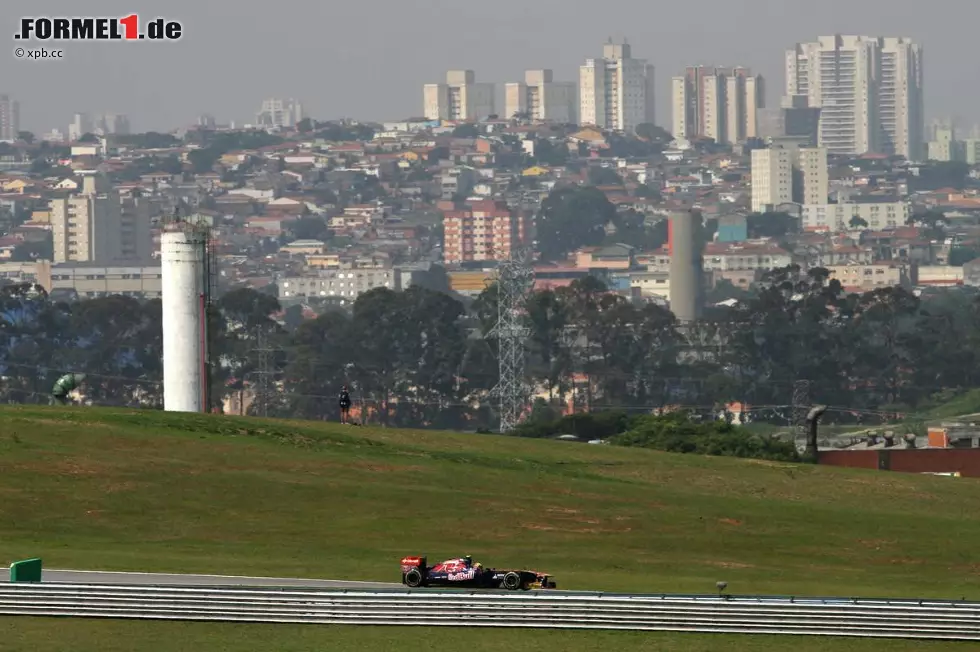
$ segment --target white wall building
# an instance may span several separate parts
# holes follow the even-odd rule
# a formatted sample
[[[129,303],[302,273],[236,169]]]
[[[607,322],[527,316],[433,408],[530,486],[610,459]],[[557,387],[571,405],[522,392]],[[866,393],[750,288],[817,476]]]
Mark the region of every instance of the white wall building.
[[[753,150],[751,158],[751,174],[752,180],[751,207],[753,212],[766,212],[783,203],[803,203],[822,204],[828,202],[829,184],[828,154],[826,148],[789,146]]]
[[[505,87],[505,117],[510,118],[517,114],[528,114],[532,120],[547,120],[562,123],[577,124],[578,102],[578,90],[575,82],[554,82],[552,70],[530,70],[525,72],[525,82],[508,83]]]
[[[828,153],[826,148],[814,147],[812,148],[799,148],[798,163],[799,172],[798,179],[802,184],[795,196],[801,204],[823,204],[828,201],[829,191],[829,176]]]
[[[820,107],[819,144],[834,154],[850,155],[871,152],[902,155],[911,160],[919,160],[924,156],[923,61],[922,47],[905,38],[834,35],[820,37],[814,42],[800,43],[786,53],[786,96],[805,96],[808,107]]]
[[[756,149],[751,152],[751,211],[758,213],[766,212],[776,205],[793,201],[793,181],[794,153],[791,149]]]
[[[449,70],[446,76],[446,84],[426,84],[423,89],[424,116],[430,120],[466,121],[478,121],[496,113],[495,106],[495,85],[491,83],[477,83],[474,70]]]
[[[0,95],[0,141],[13,141],[17,139],[17,135],[20,129],[20,125],[19,121],[20,113],[19,103],[11,98],[7,95]]]
[[[271,98],[263,101],[259,111],[256,115],[256,125],[265,128],[292,128],[304,118],[303,109],[301,103],[294,99],[283,99]]]
[[[907,202],[900,201],[871,203],[810,204],[802,206],[802,216],[803,226],[805,230],[838,232],[869,229],[878,231],[897,228],[906,224],[910,214],[910,208]],[[868,225],[859,224],[852,227],[851,222],[855,217]]]
[[[701,137],[711,138],[718,142],[734,144],[757,136],[758,110],[765,107],[764,96],[764,81],[761,76],[753,76],[748,68],[723,68],[696,66],[687,68],[684,75],[672,78],[672,134],[676,138],[691,139]]]
[[[630,132],[642,123],[655,123],[655,68],[644,60],[632,59],[630,44],[614,44],[610,42],[604,46],[602,59],[588,59],[580,69],[579,93],[580,105],[580,122],[584,125],[594,125],[602,128]]]
[[[84,175],[80,193],[50,200],[51,222],[55,263],[82,262],[109,264],[127,261],[146,261],[151,257],[152,236],[150,230],[150,205],[147,200],[135,199],[124,204],[108,180],[101,174]]]
[[[329,298],[351,303],[361,294],[373,289],[382,287],[401,291],[401,276],[398,270],[390,268],[372,269],[346,268],[337,270],[321,270],[317,276],[283,278],[279,283],[279,296],[285,299],[306,298]]]

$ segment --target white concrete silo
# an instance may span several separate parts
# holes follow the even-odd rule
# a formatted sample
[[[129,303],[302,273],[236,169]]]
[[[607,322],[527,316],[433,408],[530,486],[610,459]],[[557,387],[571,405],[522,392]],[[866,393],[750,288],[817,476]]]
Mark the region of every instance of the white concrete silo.
[[[701,313],[702,254],[700,244],[700,216],[691,212],[675,212],[670,214],[670,258],[669,277],[670,285],[669,296],[670,308],[679,322],[688,323],[697,320]]]
[[[164,410],[179,412],[204,412],[205,371],[206,361],[205,293],[207,288],[206,268],[208,235],[204,229],[186,223],[176,222],[166,226],[161,234],[163,363],[164,369]]]

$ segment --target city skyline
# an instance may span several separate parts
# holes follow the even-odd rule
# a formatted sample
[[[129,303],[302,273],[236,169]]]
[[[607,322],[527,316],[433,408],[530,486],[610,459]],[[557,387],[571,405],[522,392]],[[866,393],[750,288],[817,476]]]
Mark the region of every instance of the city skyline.
[[[199,3],[177,0],[167,4],[166,15],[183,21],[186,35],[178,42],[137,44],[67,43],[64,62],[11,61],[0,90],[19,100],[23,108],[22,127],[37,132],[64,127],[73,113],[104,106],[133,117],[133,131],[166,130],[193,123],[197,114],[210,113],[223,122],[250,123],[254,118],[254,107],[266,97],[301,97],[307,114],[325,119],[347,117],[369,120],[400,119],[418,114],[420,85],[442,79],[447,69],[472,69],[480,81],[502,85],[521,79],[525,70],[553,69],[555,81],[576,81],[582,60],[597,56],[597,50],[610,36],[618,42],[626,38],[639,56],[657,69],[657,124],[670,128],[670,78],[690,65],[742,65],[767,78],[767,106],[777,105],[784,85],[784,53],[796,43],[808,42],[823,34],[870,34],[908,37],[929,51],[926,119],[954,115],[976,122],[967,109],[980,103],[979,73],[963,59],[955,44],[980,8],[964,7],[951,22],[943,12],[919,10],[917,5],[890,2],[886,13],[883,2],[849,3],[833,0],[815,7],[810,3],[759,1],[757,12],[712,1],[695,15],[627,0],[615,1],[587,22],[561,17],[555,0],[539,0],[530,6],[502,0],[496,12],[480,12],[439,0],[428,3],[430,10],[399,17],[399,21],[377,20],[396,5],[381,0],[325,7],[299,0],[283,3],[281,12],[269,14],[263,5],[237,3],[234,13],[206,12]],[[158,9],[144,0],[91,2],[85,10],[100,15]],[[38,14],[35,4],[14,0],[2,23],[12,34],[19,14]],[[74,3],[56,0],[46,3],[43,11],[54,16],[78,13]],[[480,21],[480,32],[500,35],[480,48],[471,47],[473,21]],[[405,32],[423,33],[437,29],[441,38],[404,40]],[[209,64],[216,45],[221,53],[221,66]],[[261,40],[263,48],[241,48],[240,43]],[[364,33],[349,28],[350,24],[364,25]],[[291,20],[299,12],[303,21]]]

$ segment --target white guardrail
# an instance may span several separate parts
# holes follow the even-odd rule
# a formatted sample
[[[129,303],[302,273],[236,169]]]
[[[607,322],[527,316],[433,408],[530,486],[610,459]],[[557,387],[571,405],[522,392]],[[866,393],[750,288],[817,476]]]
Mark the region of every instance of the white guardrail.
[[[967,602],[818,598],[592,594],[551,592],[483,593],[424,590],[392,590],[378,591],[292,588],[274,589],[216,587],[67,584],[0,584],[0,615],[122,618],[141,619],[362,625],[447,626],[629,630],[755,634],[783,634],[980,641],[980,603]]]

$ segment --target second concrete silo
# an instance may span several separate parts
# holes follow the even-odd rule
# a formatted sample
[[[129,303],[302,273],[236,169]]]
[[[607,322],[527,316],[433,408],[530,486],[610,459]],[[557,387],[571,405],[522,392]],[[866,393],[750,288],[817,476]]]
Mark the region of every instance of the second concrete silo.
[[[700,214],[693,212],[674,212],[669,216],[670,284],[670,308],[679,322],[689,322],[697,319],[701,312],[702,255],[701,248],[702,238],[700,233],[701,225]]]

